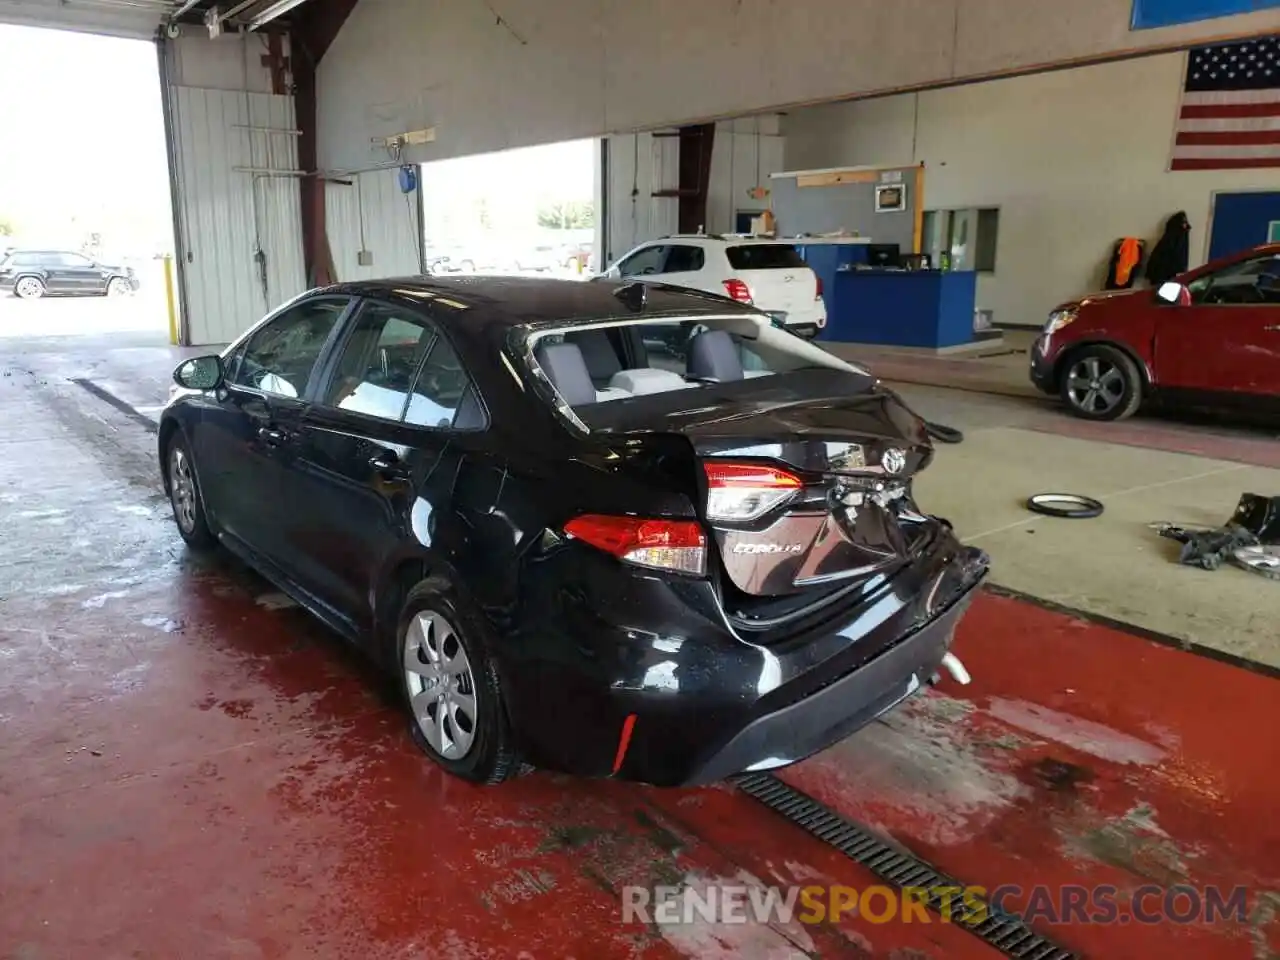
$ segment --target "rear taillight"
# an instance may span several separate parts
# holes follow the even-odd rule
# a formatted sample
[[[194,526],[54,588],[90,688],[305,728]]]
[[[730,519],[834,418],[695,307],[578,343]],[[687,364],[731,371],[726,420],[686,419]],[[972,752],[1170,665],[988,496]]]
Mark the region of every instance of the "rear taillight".
[[[823,283],[821,277],[815,274],[816,289],[815,300],[821,300],[823,297]]]
[[[567,534],[626,562],[649,568],[701,575],[706,571],[706,539],[701,525],[694,521],[651,519],[591,514],[580,516],[568,522],[564,529]]]
[[[753,300],[749,289],[746,283],[736,278],[732,278],[723,281],[727,296],[736,301],[746,304],[752,304]]]
[[[757,519],[793,497],[803,485],[798,477],[782,469],[756,464],[708,461],[704,465],[708,485],[707,516],[710,520],[745,522]]]

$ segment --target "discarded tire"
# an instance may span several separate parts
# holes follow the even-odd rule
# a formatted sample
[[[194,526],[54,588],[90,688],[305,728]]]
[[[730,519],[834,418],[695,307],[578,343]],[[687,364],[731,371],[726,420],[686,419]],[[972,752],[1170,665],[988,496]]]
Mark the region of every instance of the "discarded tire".
[[[1080,495],[1064,493],[1042,493],[1029,498],[1025,505],[1031,511],[1050,516],[1075,519],[1084,519],[1098,517],[1104,510],[1104,505],[1098,500]]]

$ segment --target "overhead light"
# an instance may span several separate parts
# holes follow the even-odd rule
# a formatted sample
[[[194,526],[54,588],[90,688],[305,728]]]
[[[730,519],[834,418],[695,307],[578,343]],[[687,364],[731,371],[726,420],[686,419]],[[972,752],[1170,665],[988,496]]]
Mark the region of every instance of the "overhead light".
[[[285,14],[302,4],[306,0],[277,0],[271,3],[255,16],[248,26],[248,30],[255,30]]]

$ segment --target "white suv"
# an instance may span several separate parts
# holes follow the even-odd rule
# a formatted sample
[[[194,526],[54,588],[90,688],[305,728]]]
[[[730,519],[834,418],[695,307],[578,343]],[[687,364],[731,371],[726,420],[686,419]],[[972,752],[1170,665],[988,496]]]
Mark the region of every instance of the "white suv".
[[[607,279],[632,279],[670,284],[712,293],[753,305],[771,317],[777,325],[802,336],[813,337],[827,323],[820,279],[801,257],[793,244],[782,241],[730,235],[726,236],[697,234],[671,236],[639,245],[622,257],[602,275]]]

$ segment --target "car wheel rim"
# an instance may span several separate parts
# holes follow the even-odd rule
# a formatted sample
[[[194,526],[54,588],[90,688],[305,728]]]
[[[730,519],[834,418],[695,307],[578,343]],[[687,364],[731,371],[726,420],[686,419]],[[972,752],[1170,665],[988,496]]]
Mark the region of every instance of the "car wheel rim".
[[[182,530],[187,533],[193,532],[195,527],[195,492],[193,476],[188,458],[182,448],[174,449],[171,458],[171,483],[172,497],[176,518]]]
[[[39,282],[29,278],[19,281],[17,288],[17,292],[19,296],[24,298],[38,296],[40,289]]]
[[[108,286],[108,295],[113,296],[122,296],[125,292],[125,286],[120,280],[112,280]]]
[[[1068,391],[1072,404],[1083,411],[1096,414],[1104,414],[1116,408],[1123,399],[1126,387],[1124,375],[1116,365],[1098,357],[1087,357],[1073,364],[1068,372]]]
[[[456,631],[447,619],[434,611],[421,611],[410,621],[404,646],[404,670],[414,722],[431,748],[442,757],[455,760],[465,757],[473,745],[477,723],[477,692],[469,659]]]

